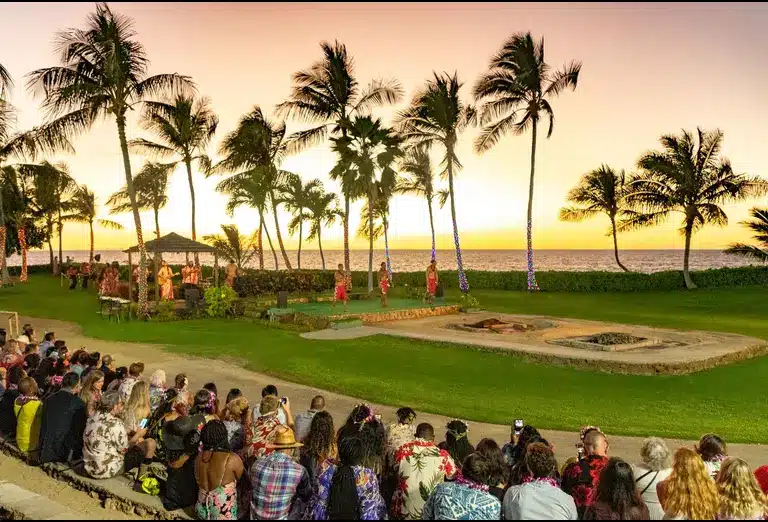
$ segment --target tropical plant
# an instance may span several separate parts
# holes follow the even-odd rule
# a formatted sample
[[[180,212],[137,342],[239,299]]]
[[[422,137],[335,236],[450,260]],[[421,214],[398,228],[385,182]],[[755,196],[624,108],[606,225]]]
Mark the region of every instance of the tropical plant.
[[[318,178],[305,183],[298,174],[289,174],[286,178],[281,188],[281,199],[287,210],[293,214],[293,218],[288,225],[288,230],[290,234],[298,233],[299,239],[297,255],[297,268],[301,270],[301,252],[303,233],[303,223],[312,219],[309,210],[309,206],[312,200],[312,193],[317,190],[322,190],[322,183]]]
[[[761,208],[751,208],[750,213],[752,220],[739,222],[743,225],[750,229],[754,233],[752,238],[760,243],[757,246],[740,243],[731,244],[725,251],[726,254],[737,255],[757,260],[764,262],[768,261],[768,210]]]
[[[460,98],[459,91],[462,85],[455,74],[451,75],[433,73],[433,78],[428,81],[425,87],[414,96],[409,107],[398,115],[398,126],[400,133],[405,139],[410,148],[420,148],[428,151],[434,146],[440,146],[445,152],[441,165],[443,169],[442,174],[447,177],[454,239],[457,261],[457,271],[461,292],[468,292],[469,286],[463,266],[455,208],[454,175],[462,166],[456,154],[456,146],[459,134],[475,120],[475,111],[473,107],[465,104]]]
[[[317,237],[323,272],[326,268],[321,238],[323,226],[329,226],[335,223],[337,218],[341,217],[343,220],[343,211],[338,208],[338,197],[333,193],[326,193],[321,186],[319,189],[311,192],[308,208],[309,216],[309,220],[311,224],[307,240],[310,241]]]
[[[626,176],[623,170],[618,173],[606,164],[584,175],[577,186],[568,193],[567,200],[576,206],[565,207],[560,210],[559,218],[563,221],[579,222],[602,213],[608,215],[611,226],[607,234],[613,237],[615,259],[619,267],[626,272],[630,271],[621,262],[619,258],[617,235],[617,216],[620,220],[624,215],[625,210]]]
[[[94,193],[87,188],[86,184],[78,187],[72,199],[69,213],[61,218],[65,221],[88,224],[89,228],[90,245],[89,252],[89,263],[93,264],[94,258],[94,222],[102,227],[117,230],[123,229],[123,226],[117,222],[97,217],[96,198]]]
[[[291,271],[291,265],[283,244],[277,213],[278,206],[282,203],[279,195],[285,179],[290,173],[279,168],[287,152],[286,131],[285,122],[275,123],[265,118],[260,107],[256,105],[252,110],[241,118],[236,129],[226,136],[220,146],[219,154],[225,157],[211,169],[211,173],[235,173],[242,178],[259,179],[257,184],[266,189],[274,220],[278,242],[286,268]]]
[[[206,310],[209,316],[214,317],[224,317],[232,313],[234,305],[238,297],[235,291],[227,285],[209,288],[205,292],[204,299],[207,306]]]
[[[433,215],[433,200],[436,194],[435,189],[433,172],[430,157],[428,151],[421,148],[415,148],[410,150],[400,163],[399,170],[409,175],[409,176],[402,179],[396,190],[400,194],[412,194],[424,196],[427,202],[431,234],[431,259],[436,259],[436,250],[435,233]]]
[[[237,265],[238,269],[243,270],[257,254],[254,238],[245,236],[240,233],[238,227],[234,223],[229,225],[220,225],[224,236],[217,234],[204,236],[203,240],[210,244],[224,257]]]
[[[156,239],[160,237],[159,211],[167,205],[168,201],[167,192],[169,176],[174,168],[174,164],[165,164],[146,162],[133,179],[133,185],[136,196],[136,205],[140,211],[152,210],[154,219]],[[110,214],[115,215],[131,212],[132,208],[128,190],[125,185],[118,191],[112,194],[106,204],[111,207]]]
[[[626,212],[626,217],[619,229],[630,229],[656,225],[664,221],[674,212],[683,213],[683,222],[680,231],[685,237],[683,271],[686,288],[697,288],[689,274],[690,245],[693,232],[708,224],[727,226],[728,218],[720,204],[741,201],[768,193],[768,183],[758,177],[735,173],[729,161],[720,155],[723,134],[720,130],[706,131],[698,128],[696,137],[685,129],[679,136],[665,135],[659,139],[664,150],[646,152],[637,163],[641,170],[630,183],[626,198],[632,209]]]
[[[368,197],[367,205],[369,216],[369,264],[368,291],[373,292],[373,215],[378,195],[378,182],[383,179],[396,177],[392,165],[402,154],[401,144],[403,140],[390,129],[383,126],[380,119],[374,119],[369,116],[358,116],[350,121],[342,121],[342,127],[346,130],[345,135],[332,138],[332,149],[340,157],[331,174],[353,173],[355,181],[354,191],[349,195]]]
[[[86,132],[98,121],[111,116],[115,118],[122,155],[127,190],[131,204],[140,257],[139,266],[139,309],[142,316],[147,314],[146,254],[139,212],[131,169],[126,132],[126,114],[147,98],[195,89],[188,78],[177,74],[161,74],[148,77],[146,73],[149,65],[144,48],[135,36],[130,18],[112,12],[106,3],[98,3],[95,11],[88,16],[85,29],[69,28],[57,34],[57,49],[61,57],[61,65],[36,70],[28,74],[28,89],[44,96],[42,106],[48,121],[39,131],[49,141],[60,140]]]
[[[346,137],[346,130],[341,123],[352,117],[365,114],[372,108],[381,105],[398,103],[402,97],[402,88],[396,80],[372,80],[362,92],[355,76],[353,57],[348,54],[346,46],[337,41],[332,44],[324,41],[320,44],[324,57],[311,65],[309,69],[297,72],[293,76],[293,85],[289,99],[277,106],[277,113],[284,117],[295,117],[303,121],[320,125],[291,135],[291,151],[296,152],[325,140],[330,135]],[[355,179],[348,173],[336,168],[332,178],[340,182],[345,205],[343,217],[344,239],[344,263],[346,272],[350,270],[349,241],[349,224],[350,206],[353,196]]]
[[[482,103],[479,112],[479,123],[484,127],[475,142],[475,150],[480,153],[488,151],[508,132],[520,136],[530,128],[532,137],[527,219],[527,250],[528,290],[535,291],[539,289],[535,276],[533,256],[532,222],[535,164],[538,124],[545,115],[549,121],[547,139],[553,132],[554,114],[550,101],[567,88],[576,89],[581,67],[581,62],[573,62],[554,72],[544,59],[544,43],[543,38],[535,42],[530,33],[515,33],[491,59],[489,69],[478,81],[474,90],[475,100]]]
[[[172,103],[150,101],[144,102],[142,123],[145,128],[156,135],[159,142],[142,139],[132,140],[129,145],[136,150],[146,153],[158,158],[167,158],[177,157],[186,167],[191,200],[191,221],[192,239],[196,241],[196,204],[191,162],[197,161],[200,168],[205,172],[210,171],[211,161],[205,151],[218,126],[218,119],[210,107],[208,98],[196,98],[192,95],[178,94]]]

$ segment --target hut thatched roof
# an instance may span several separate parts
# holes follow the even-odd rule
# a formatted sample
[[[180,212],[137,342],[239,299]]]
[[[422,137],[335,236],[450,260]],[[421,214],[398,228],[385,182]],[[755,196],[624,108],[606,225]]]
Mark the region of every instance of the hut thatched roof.
[[[201,253],[206,252],[215,254],[216,250],[213,246],[186,238],[175,233],[170,233],[158,239],[147,241],[145,245],[146,252],[157,253]],[[123,251],[126,253],[138,253],[138,246],[134,246]]]

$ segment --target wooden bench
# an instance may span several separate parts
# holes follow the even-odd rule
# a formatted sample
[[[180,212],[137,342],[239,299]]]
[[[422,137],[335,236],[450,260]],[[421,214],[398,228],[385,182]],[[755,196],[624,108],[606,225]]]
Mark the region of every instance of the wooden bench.
[[[273,307],[268,309],[267,312],[270,322],[274,322],[279,320],[279,318],[285,316],[292,315],[296,312],[291,308],[277,308]]]

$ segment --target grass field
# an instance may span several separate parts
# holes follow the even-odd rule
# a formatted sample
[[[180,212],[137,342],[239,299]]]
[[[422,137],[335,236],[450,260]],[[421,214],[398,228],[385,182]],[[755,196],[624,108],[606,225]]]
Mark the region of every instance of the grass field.
[[[575,430],[585,423],[597,424],[612,433],[642,436],[652,434],[670,437],[697,438],[704,432],[714,431],[734,442],[768,442],[768,410],[765,406],[764,382],[768,373],[767,356],[688,376],[635,376],[613,375],[526,362],[518,357],[480,351],[461,346],[379,336],[351,341],[308,341],[289,331],[240,320],[203,320],[166,323],[144,323],[135,321],[118,325],[98,318],[95,294],[66,291],[52,278],[34,275],[28,284],[0,290],[0,309],[15,310],[22,314],[78,322],[88,336],[104,339],[165,344],[170,351],[206,357],[237,357],[250,369],[385,404],[408,405],[421,410],[478,421],[505,423],[518,416],[542,428]],[[765,288],[749,288],[641,294],[529,294],[512,292],[475,292],[483,307],[500,311],[588,318],[667,327],[731,331],[768,339],[768,318],[764,315]]]
[[[421,301],[393,297],[389,299],[388,308],[382,308],[379,299],[359,300],[350,300],[348,303],[348,313],[353,314],[401,310],[426,307]],[[336,315],[345,314],[342,303],[337,304],[334,309],[331,302],[312,302],[310,303],[299,303],[291,304],[288,306],[298,312],[313,315]]]

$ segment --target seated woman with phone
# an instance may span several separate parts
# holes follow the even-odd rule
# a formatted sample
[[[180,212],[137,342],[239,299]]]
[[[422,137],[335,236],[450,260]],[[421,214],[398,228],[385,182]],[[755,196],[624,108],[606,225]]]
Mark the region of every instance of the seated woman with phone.
[[[149,384],[143,381],[139,381],[134,386],[120,416],[125,426],[126,432],[129,438],[133,438],[137,437],[142,438],[146,437],[149,418],[151,412],[149,400]]]

